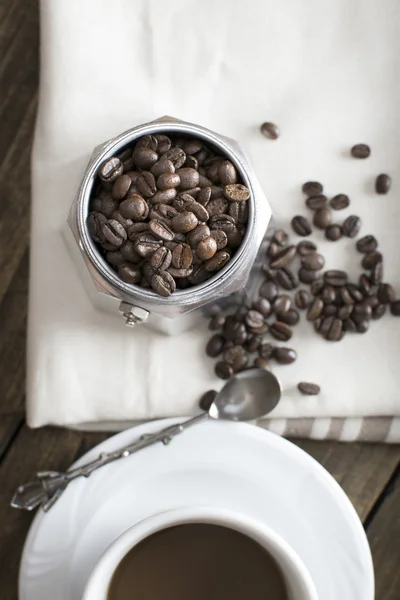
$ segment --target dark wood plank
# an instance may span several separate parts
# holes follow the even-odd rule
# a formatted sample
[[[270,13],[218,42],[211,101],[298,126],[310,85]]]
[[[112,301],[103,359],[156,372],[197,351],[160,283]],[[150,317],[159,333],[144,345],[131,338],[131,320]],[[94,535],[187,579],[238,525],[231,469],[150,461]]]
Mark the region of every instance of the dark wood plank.
[[[361,519],[365,520],[393,473],[400,459],[400,445],[394,445],[329,442],[322,442],[310,440],[296,441],[298,446],[310,454],[328,470],[343,488],[355,507]]]
[[[23,421],[23,414],[13,413],[12,414],[2,415],[0,417],[0,462],[13,440],[13,439],[17,432]]]
[[[372,552],[376,577],[376,600],[399,600],[400,596],[400,476],[400,472],[398,471],[397,476],[378,511],[368,527],[367,533]]]

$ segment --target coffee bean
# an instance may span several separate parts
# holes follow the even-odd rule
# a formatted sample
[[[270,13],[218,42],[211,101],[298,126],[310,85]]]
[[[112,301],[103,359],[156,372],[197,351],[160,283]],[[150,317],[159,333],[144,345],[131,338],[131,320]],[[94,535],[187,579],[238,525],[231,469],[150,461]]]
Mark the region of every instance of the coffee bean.
[[[309,321],[313,321],[318,318],[319,318],[324,307],[324,303],[322,299],[318,297],[316,297],[311,303],[307,312],[307,320]]]
[[[229,202],[224,198],[221,197],[210,200],[207,205],[207,211],[210,217],[212,217],[223,214],[226,214],[229,209]]]
[[[344,306],[343,306],[338,310],[337,315],[342,321],[349,319],[352,313],[353,309],[353,305],[346,305]]]
[[[268,247],[267,252],[267,256],[271,258],[273,258],[277,256],[281,250],[277,243],[273,242],[271,242]]]
[[[225,321],[225,316],[221,313],[216,313],[218,314],[214,315],[209,324],[209,328],[212,332],[219,329],[224,325]]]
[[[280,364],[286,365],[291,364],[297,359],[297,354],[294,349],[289,348],[285,347],[279,347],[274,349],[273,354],[273,358]]]
[[[369,293],[371,286],[371,282],[369,278],[365,274],[361,274],[359,278],[359,287],[361,294],[362,295],[367,296]],[[361,301],[363,297],[361,297],[359,301]]]
[[[270,139],[275,140],[279,137],[280,133],[279,127],[275,124],[271,122],[265,122],[260,126],[260,130],[262,134],[266,137]]]
[[[303,240],[297,244],[297,252],[300,256],[304,256],[309,253],[317,250],[317,246],[312,242],[308,240]]]
[[[101,203],[101,207],[100,212],[107,217],[110,218],[115,211],[118,207],[118,201],[115,200],[111,195],[107,195],[102,198]]]
[[[138,190],[145,198],[153,197],[157,190],[156,181],[154,175],[148,171],[144,171],[138,176],[136,185]]]
[[[112,215],[111,214],[111,218],[116,220],[120,222],[124,227],[128,232],[129,227],[134,223],[131,219],[127,219],[123,217],[119,211],[114,211]]]
[[[224,191],[222,187],[213,185],[211,187],[211,200],[224,197]],[[227,201],[228,203],[229,205],[229,201]]]
[[[176,170],[182,168],[186,160],[186,155],[182,148],[176,147],[167,151],[163,154],[163,158],[171,161],[173,164]]]
[[[161,296],[166,297],[170,295],[174,292],[176,288],[176,284],[174,278],[166,271],[161,271],[155,274],[154,274],[151,280],[151,286],[154,291]]]
[[[171,263],[172,255],[171,251],[166,248],[162,246],[153,253],[150,258],[150,264],[156,269],[160,270],[164,270],[168,269]]]
[[[349,288],[344,287],[340,287],[342,288],[339,288],[341,302],[345,305],[350,305],[354,304],[355,301],[348,289]]]
[[[311,252],[304,256],[301,261],[302,266],[306,269],[315,271],[323,268],[325,263],[325,259],[322,255],[315,252]]]
[[[324,304],[333,304],[336,298],[336,292],[335,288],[329,285],[326,285],[323,289],[321,295],[322,300]]]
[[[221,214],[219,215],[215,215],[210,218],[209,223],[211,229],[222,229],[226,234],[233,233],[236,229],[236,225],[234,219],[230,216],[226,214]]]
[[[353,310],[352,315],[352,319],[356,324],[367,319],[370,319],[372,315],[372,310],[371,306],[362,304],[355,304]]]
[[[112,266],[117,267],[122,264],[126,262],[127,259],[126,259],[119,249],[115,251],[111,251],[106,253],[106,262]]]
[[[369,296],[365,298],[364,298],[361,303],[362,306],[370,306],[371,308],[372,309],[379,305],[379,301],[377,297],[378,296]]]
[[[230,202],[228,208],[228,214],[233,218],[236,223],[241,224],[246,224],[248,220],[248,203],[244,202]]]
[[[277,339],[283,341],[288,341],[292,336],[292,332],[291,328],[287,324],[280,321],[276,321],[270,326],[269,330],[272,336]]]
[[[196,252],[197,257],[202,261],[206,261],[212,258],[216,254],[217,250],[217,244],[215,240],[210,236],[205,238],[197,245]]]
[[[207,176],[211,182],[215,183],[219,182],[219,166],[222,160],[221,157],[216,156],[218,157],[213,157],[209,163],[207,160],[207,165],[206,172]]]
[[[269,265],[265,264],[262,264],[261,267],[262,273],[265,275],[266,281],[272,281],[275,283],[277,283],[276,279],[276,275],[277,271],[269,268]]]
[[[298,281],[294,273],[290,269],[286,268],[281,269],[277,270],[276,275],[276,283],[286,290],[291,290],[295,289],[298,285]]]
[[[332,304],[327,304],[329,305],[325,305],[322,311],[322,315],[325,317],[337,316],[338,314],[338,310],[336,306]]]
[[[299,278],[302,283],[309,284],[313,283],[317,278],[318,277],[318,273],[317,272],[312,270],[306,269],[302,267],[298,272]]]
[[[344,271],[336,270],[329,270],[324,273],[324,279],[325,283],[334,287],[339,287],[344,286],[347,282],[348,276]]]
[[[250,198],[250,193],[248,188],[242,184],[236,184],[231,184],[224,186],[224,196],[230,201],[246,201]]]
[[[206,225],[199,225],[193,229],[186,238],[188,242],[192,248],[196,248],[199,243],[204,239],[210,236],[211,233],[209,227]]]
[[[277,253],[274,258],[270,263],[270,267],[273,269],[280,269],[287,266],[291,263],[293,259],[296,254],[296,246],[292,245],[293,246],[288,246]]]
[[[151,168],[151,173],[155,176],[153,177],[158,178],[161,174],[166,173],[173,173],[175,172],[175,168],[172,162],[165,158],[163,157],[157,161]]]
[[[348,207],[350,203],[350,201],[349,197],[345,194],[339,194],[335,196],[330,200],[330,206],[335,210],[342,210]]]
[[[123,167],[122,163],[120,159],[116,157],[112,157],[103,162],[100,166],[98,173],[100,179],[105,182],[114,182],[117,178],[123,174]]]
[[[239,322],[232,319],[227,318],[223,327],[223,335],[226,340],[229,340],[239,345],[244,343],[247,338],[247,333],[246,328],[244,324]]]
[[[331,224],[332,220],[332,211],[328,208],[323,208],[318,210],[314,213],[313,224],[317,227],[321,229],[325,229],[326,228]]]
[[[370,156],[370,148],[368,145],[364,144],[355,144],[351,149],[351,155],[356,158],[363,159],[364,159]]]
[[[197,158],[195,156],[186,154],[186,159],[184,164],[184,168],[192,168],[198,171],[199,165]]]
[[[326,337],[334,320],[335,316],[326,316],[326,317],[322,319],[318,328],[318,332],[323,336],[321,337]],[[319,319],[315,320],[318,321],[318,320]]]
[[[326,335],[326,339],[329,341],[338,341],[340,340],[342,336],[342,332],[343,324],[342,320],[337,318],[334,318],[327,334]]]
[[[230,254],[225,251],[220,251],[215,253],[213,257],[205,262],[204,264],[206,271],[213,273],[223,268],[224,265],[228,262],[230,258]]]
[[[325,195],[321,194],[320,195],[312,196],[306,199],[306,204],[308,208],[315,211],[320,210],[326,208],[327,204],[327,198]]]
[[[377,306],[372,309],[372,319],[377,320],[378,320],[384,316],[387,308],[385,304],[378,304]]]
[[[141,269],[136,264],[125,263],[118,266],[118,274],[121,279],[125,282],[131,284],[136,284],[140,281],[142,276]]]
[[[356,324],[356,332],[359,333],[365,333],[368,331],[370,322],[369,320],[363,320],[365,321],[361,321]]]
[[[311,234],[311,226],[308,220],[304,217],[300,215],[298,215],[292,218],[291,224],[292,228],[297,235],[302,236],[307,236]]]
[[[186,154],[190,154],[191,155],[196,154],[202,150],[204,146],[202,141],[198,139],[183,139],[182,147]]]
[[[357,331],[356,326],[353,320],[351,319],[347,319],[343,321],[343,331],[355,333]]]
[[[209,178],[205,176],[205,173],[200,173],[199,178],[199,186],[201,189],[209,186],[211,191],[212,181],[208,179]]]
[[[237,172],[235,167],[230,160],[223,160],[218,163],[218,169],[219,179],[220,183],[224,186],[234,184],[236,184],[237,180]]]
[[[187,167],[182,167],[184,168],[179,168],[176,172],[180,179],[179,186],[181,190],[185,190],[196,187],[199,183],[199,175],[198,171],[193,168]],[[170,187],[172,186],[167,186]]]
[[[394,289],[390,284],[384,283],[379,286],[378,297],[379,301],[383,304],[389,304],[395,301],[395,293]]]
[[[105,241],[103,230],[103,226],[107,223],[107,217],[101,213],[97,212],[93,212],[89,214],[86,222],[89,234],[95,242],[100,243]]]
[[[370,277],[372,284],[379,284],[382,282],[383,278],[383,262],[378,262],[371,270]]]
[[[256,368],[267,370],[270,368],[270,362],[265,359],[261,357],[256,357],[253,362],[253,366]]]
[[[312,295],[317,295],[321,293],[325,285],[325,283],[323,279],[321,278],[319,278],[312,282],[310,290]]]
[[[187,278],[191,275],[193,271],[193,267],[192,266],[187,269],[177,269],[173,267],[169,267],[168,269],[168,273],[175,279],[180,279]]]
[[[198,220],[204,222],[209,220],[209,214],[205,207],[196,201],[192,196],[187,193],[180,193],[177,198],[173,202],[174,208],[180,212],[186,212],[184,211],[192,212],[196,216]]]
[[[348,237],[352,238],[356,236],[359,232],[361,227],[361,220],[358,216],[350,215],[344,222],[342,228],[343,234]]]
[[[143,147],[145,148],[149,148],[155,152],[158,150],[158,141],[156,137],[152,135],[145,135],[140,138],[137,142],[134,149]]]
[[[284,246],[287,244],[289,237],[287,233],[283,230],[279,229],[274,232],[272,239],[278,246]]]
[[[111,219],[104,223],[102,227],[102,231],[105,241],[111,244],[116,247],[120,247],[127,239],[127,233],[125,229],[122,224],[115,220]]]
[[[179,269],[188,269],[191,267],[193,260],[193,256],[192,251],[189,245],[182,243],[176,246],[172,251],[172,267]]]
[[[149,212],[149,208],[147,203],[144,198],[137,194],[135,194],[122,201],[119,207],[119,211],[124,218],[128,218],[134,221],[140,221],[145,220],[148,216]]]
[[[379,194],[384,195],[388,193],[391,187],[392,181],[390,176],[386,174],[380,174],[376,179],[375,186],[376,192]]]
[[[150,147],[138,146],[137,145],[132,155],[133,160],[135,164],[138,168],[145,170],[149,170],[157,162],[158,158],[158,154],[153,150]]]
[[[208,186],[207,187],[203,187],[200,191],[197,197],[197,201],[201,204],[206,207],[208,204],[211,198],[211,188],[212,187]]]
[[[314,383],[308,382],[299,382],[297,386],[298,390],[304,395],[318,395],[320,392],[320,386]]]
[[[261,313],[264,317],[268,317],[271,313],[272,309],[271,307],[271,303],[265,298],[261,297],[252,304],[252,308],[257,311]]]
[[[93,212],[101,212],[102,204],[102,198],[98,197],[92,199],[90,206],[90,210]]]
[[[309,293],[305,290],[300,290],[296,292],[295,297],[295,303],[298,309],[302,310],[306,309],[309,305],[310,301],[310,297]]]
[[[188,277],[188,281],[193,285],[199,285],[208,279],[212,275],[208,272],[207,272],[203,264],[199,264],[194,267],[193,270],[192,274]]]
[[[325,236],[328,240],[332,241],[336,241],[340,239],[342,236],[342,229],[339,225],[335,224],[333,224],[328,226],[325,230]]]
[[[234,346],[224,351],[223,356],[223,360],[232,367],[234,372],[237,372],[244,369],[247,366],[249,358],[247,353],[243,346],[238,345],[234,345]]]
[[[215,368],[215,374],[220,378],[224,380],[226,380],[230,378],[233,374],[233,369],[229,364],[224,361],[220,361],[216,363]]]
[[[195,229],[198,224],[198,220],[194,213],[190,212],[183,212],[173,217],[171,225],[174,232],[181,233],[187,233]]]
[[[273,344],[269,343],[262,343],[259,347],[258,351],[260,356],[261,357],[266,360],[269,360],[273,355],[274,351],[276,347]]]
[[[262,335],[256,335],[258,334],[254,335],[250,335],[244,344],[244,347],[248,352],[252,353],[257,351],[262,343],[263,337]]]
[[[294,309],[291,309],[284,313],[278,313],[277,317],[279,321],[283,322],[291,326],[292,326],[296,325],[299,321],[300,319],[300,315],[298,311]]]
[[[126,195],[132,183],[130,176],[125,174],[118,177],[114,182],[112,188],[112,195],[114,199],[118,200],[122,200]]]
[[[227,243],[227,236],[225,232],[219,229],[214,229],[210,231],[210,235],[215,239],[217,246],[217,251],[221,250],[226,247]]]
[[[286,312],[290,310],[291,308],[291,298],[287,295],[280,295],[278,296],[277,296],[273,303],[272,307],[272,311],[276,314],[280,313],[281,314]]]
[[[373,235],[367,235],[362,238],[359,239],[356,243],[356,247],[358,251],[365,254],[373,252],[377,249],[378,245],[378,243],[376,239]]]
[[[321,195],[323,192],[323,185],[320,183],[316,181],[309,181],[305,183],[304,183],[302,187],[302,191],[307,195],[310,196],[314,196]]]
[[[134,247],[134,242],[130,241],[132,240],[127,240],[120,248],[120,252],[123,257],[124,257],[125,261],[128,261],[133,263],[137,263],[141,262],[141,258],[137,253]]]
[[[396,300],[390,303],[390,311],[393,316],[400,316],[400,300]]]
[[[199,402],[199,408],[205,412],[208,412],[215,399],[218,393],[214,390],[209,390],[202,395]]]
[[[372,269],[377,263],[382,262],[383,258],[381,253],[377,251],[373,251],[373,252],[368,253],[364,256],[361,264],[364,269]]]
[[[167,190],[171,188],[177,188],[181,182],[179,174],[177,173],[162,173],[157,179],[157,188],[160,190]]]
[[[177,196],[177,190],[174,188],[169,188],[171,189],[161,190],[157,191],[154,195],[151,200],[153,205],[156,205],[160,203],[167,204],[171,204],[176,196]]]
[[[134,243],[134,248],[137,253],[144,258],[150,257],[162,244],[161,240],[157,239],[149,233],[145,232],[136,239]]]

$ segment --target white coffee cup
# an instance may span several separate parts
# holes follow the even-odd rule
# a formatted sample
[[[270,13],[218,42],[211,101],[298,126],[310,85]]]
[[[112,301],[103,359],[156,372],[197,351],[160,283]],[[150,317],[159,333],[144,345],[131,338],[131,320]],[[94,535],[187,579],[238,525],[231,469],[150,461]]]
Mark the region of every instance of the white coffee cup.
[[[318,600],[316,589],[308,571],[297,554],[283,539],[267,526],[245,515],[228,510],[208,507],[186,507],[162,512],[145,519],[123,533],[108,547],[95,567],[86,585],[82,600],[107,600],[108,589],[113,575],[117,567],[126,554],[136,545],[144,539],[157,532],[169,527],[191,523],[205,523],[223,526],[237,531],[247,536],[257,542],[273,556],[280,568],[285,580],[290,600]]]

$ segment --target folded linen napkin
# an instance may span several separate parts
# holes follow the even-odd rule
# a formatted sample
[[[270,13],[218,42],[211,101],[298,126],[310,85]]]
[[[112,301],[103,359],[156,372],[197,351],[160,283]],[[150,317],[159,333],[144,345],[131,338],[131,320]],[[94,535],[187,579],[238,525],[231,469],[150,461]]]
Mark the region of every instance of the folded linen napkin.
[[[28,422],[33,428],[46,424],[118,428],[133,420],[195,413],[201,392],[222,385],[213,374],[213,363],[204,357],[205,325],[176,337],[167,337],[142,327],[131,331],[116,318],[93,309],[60,232],[93,146],[137,124],[168,114],[201,124],[239,140],[249,155],[279,224],[287,227],[291,215],[304,212],[301,183],[314,178],[324,183],[327,194],[348,193],[352,206],[334,216],[340,221],[350,213],[363,216],[362,234],[375,233],[385,258],[385,276],[400,294],[399,248],[400,206],[397,196],[400,151],[398,146],[400,85],[398,78],[400,7],[395,0],[378,3],[373,0],[344,1],[254,0],[249,6],[238,0],[170,0],[167,5],[156,0],[41,0],[41,72],[40,101],[32,163],[33,182],[31,274],[28,353]],[[400,441],[400,415],[400,320],[387,316],[373,325],[366,336],[348,335],[340,344],[327,344],[304,322],[297,327],[291,343],[300,356],[292,366],[275,368],[284,388],[283,399],[265,424],[276,432],[303,436]],[[360,258],[351,239],[330,243],[317,233],[318,244],[330,268],[344,268],[355,276]],[[388,196],[376,196],[373,179],[380,172],[390,172],[395,182]],[[283,135],[275,142],[264,139],[257,130],[265,119],[278,122]],[[315,381],[323,386],[318,397],[300,397],[295,387],[299,380]],[[358,142],[368,143],[373,150],[369,160],[350,159],[349,147]]]

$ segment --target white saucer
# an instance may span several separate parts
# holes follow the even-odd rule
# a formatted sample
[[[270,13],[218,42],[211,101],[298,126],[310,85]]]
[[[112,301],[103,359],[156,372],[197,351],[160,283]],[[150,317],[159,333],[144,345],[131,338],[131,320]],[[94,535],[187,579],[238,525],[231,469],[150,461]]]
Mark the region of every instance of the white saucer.
[[[360,521],[350,502],[338,484],[314,459],[288,441],[253,425],[207,421],[177,436],[168,446],[158,444],[93,473],[90,478],[76,480],[46,515],[40,510],[33,523],[25,545],[21,566],[19,586],[20,600],[79,600],[90,572],[101,555],[114,538],[141,519],[163,510],[185,506],[206,505],[229,508],[259,519],[277,532],[296,550],[308,569],[316,585],[319,600],[374,600],[373,569],[369,547]],[[100,452],[115,450],[147,432],[151,432],[179,420],[169,419],[144,424],[118,434],[93,449],[78,461],[77,465],[97,457]]]

